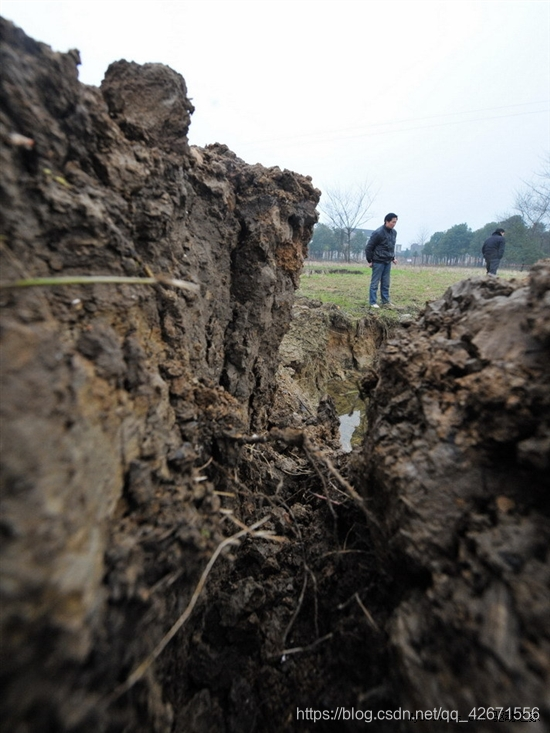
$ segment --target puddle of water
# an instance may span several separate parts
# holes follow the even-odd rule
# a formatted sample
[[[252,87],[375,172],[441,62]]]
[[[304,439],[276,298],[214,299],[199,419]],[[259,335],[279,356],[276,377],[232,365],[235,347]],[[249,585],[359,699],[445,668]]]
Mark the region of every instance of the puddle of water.
[[[352,448],[361,443],[366,427],[366,405],[359,397],[357,383],[352,379],[346,380],[332,380],[327,385],[327,391],[334,400],[340,423],[340,432],[342,448],[346,452],[351,452]]]
[[[351,452],[352,448],[352,440],[356,428],[360,426],[361,420],[361,414],[360,410],[354,410],[351,415],[348,414],[339,416],[340,426],[340,438],[343,450],[346,452]]]

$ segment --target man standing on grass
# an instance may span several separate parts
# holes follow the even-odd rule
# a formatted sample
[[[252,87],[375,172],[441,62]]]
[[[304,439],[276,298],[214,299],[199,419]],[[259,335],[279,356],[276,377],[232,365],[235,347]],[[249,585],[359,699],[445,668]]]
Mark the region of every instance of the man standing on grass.
[[[496,276],[499,264],[504,254],[505,248],[505,241],[504,236],[505,230],[502,228],[497,228],[484,242],[482,249],[482,254],[485,260],[487,275],[494,275]]]
[[[396,263],[395,255],[396,233],[395,228],[398,218],[395,213],[388,213],[385,217],[383,226],[373,232],[365,249],[365,255],[370,268],[372,266],[372,272],[369,295],[369,304],[371,308],[379,308],[377,301],[377,292],[380,284],[382,306],[391,307],[389,288],[390,282],[391,265]]]

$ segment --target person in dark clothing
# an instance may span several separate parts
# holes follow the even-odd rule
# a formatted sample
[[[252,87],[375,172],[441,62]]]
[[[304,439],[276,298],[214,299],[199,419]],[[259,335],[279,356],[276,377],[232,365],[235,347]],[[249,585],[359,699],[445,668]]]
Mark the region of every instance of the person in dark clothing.
[[[395,228],[398,218],[395,213],[389,213],[385,216],[383,225],[372,233],[365,249],[365,254],[368,264],[372,269],[372,273],[369,294],[369,304],[371,308],[379,308],[377,301],[377,292],[380,284],[382,306],[391,306],[389,293],[391,265],[396,263],[395,255],[396,233]]]
[[[505,248],[505,241],[504,236],[505,230],[501,228],[497,228],[484,242],[482,249],[482,254],[485,260],[486,266],[486,271],[488,275],[496,275],[501,260],[504,254]]]

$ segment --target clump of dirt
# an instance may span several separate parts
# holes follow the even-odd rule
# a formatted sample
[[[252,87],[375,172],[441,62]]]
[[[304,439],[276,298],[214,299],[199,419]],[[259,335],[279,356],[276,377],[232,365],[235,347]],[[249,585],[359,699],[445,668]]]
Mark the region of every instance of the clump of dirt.
[[[179,669],[183,634],[126,694],[120,688],[135,667],[149,658],[191,598],[209,558],[238,520],[227,508],[227,494],[234,491],[234,474],[244,460],[238,436],[289,427],[289,418],[271,409],[275,399],[279,344],[289,322],[294,293],[314,223],[319,193],[307,178],[281,169],[247,165],[222,145],[189,149],[186,134],[192,109],[182,77],[163,65],[112,64],[100,89],[82,86],[77,79],[78,53],[58,54],[1,20],[0,152],[2,163],[2,277],[5,283],[36,277],[97,275],[177,278],[193,287],[97,284],[3,289],[1,297],[2,381],[2,644],[3,718],[10,730],[169,730],[195,692],[183,694],[189,669]],[[334,425],[327,422],[323,442],[336,442]],[[327,503],[316,474],[310,482]],[[324,424],[314,413],[311,428]],[[170,685],[179,692],[171,702]]]
[[[182,78],[168,67],[117,62],[110,67],[100,90],[78,84],[78,53],[58,54],[1,20],[0,129],[3,285],[35,278],[91,276],[161,277],[157,285],[99,283],[1,288],[2,368],[2,559],[2,721],[15,732],[133,732],[279,730],[296,726],[296,706],[351,704],[370,687],[373,705],[387,697],[383,621],[383,585],[378,579],[361,502],[345,479],[336,415],[330,398],[309,403],[279,361],[279,345],[290,321],[294,294],[314,223],[319,195],[309,179],[281,169],[247,165],[222,145],[190,149],[186,136],[192,110]],[[166,277],[187,283],[183,289],[167,284]]]
[[[535,264],[527,280],[506,282],[495,278],[466,280],[449,289],[442,300],[429,304],[416,325],[383,347],[375,379],[370,378],[369,429],[362,454],[356,457],[355,482],[381,523],[381,542],[377,545],[380,563],[391,571],[395,605],[387,627],[404,705],[412,709],[444,708],[459,711],[465,720],[473,709],[524,707],[537,710],[537,729],[548,730],[550,675],[550,539],[548,479],[550,464],[550,260]],[[475,730],[490,730],[494,724],[480,713]],[[502,730],[515,730],[514,717]]]

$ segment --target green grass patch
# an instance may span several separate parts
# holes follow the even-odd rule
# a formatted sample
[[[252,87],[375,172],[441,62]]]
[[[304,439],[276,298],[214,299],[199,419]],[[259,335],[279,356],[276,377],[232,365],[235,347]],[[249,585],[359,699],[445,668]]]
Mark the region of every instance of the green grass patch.
[[[341,265],[343,272],[338,272],[338,267],[333,264],[305,264],[297,295],[329,304],[334,304],[353,317],[361,317],[372,311],[368,308],[368,291],[370,283],[371,269],[364,265]],[[484,268],[432,267],[402,267],[398,265],[392,267],[390,291],[391,300],[398,308],[398,312],[386,310],[375,311],[385,318],[396,318],[399,313],[417,313],[427,302],[439,299],[452,284],[471,277],[485,277]],[[502,270],[498,275],[504,279],[521,278],[526,276],[526,272]],[[353,271],[356,275],[352,277],[349,271]]]

